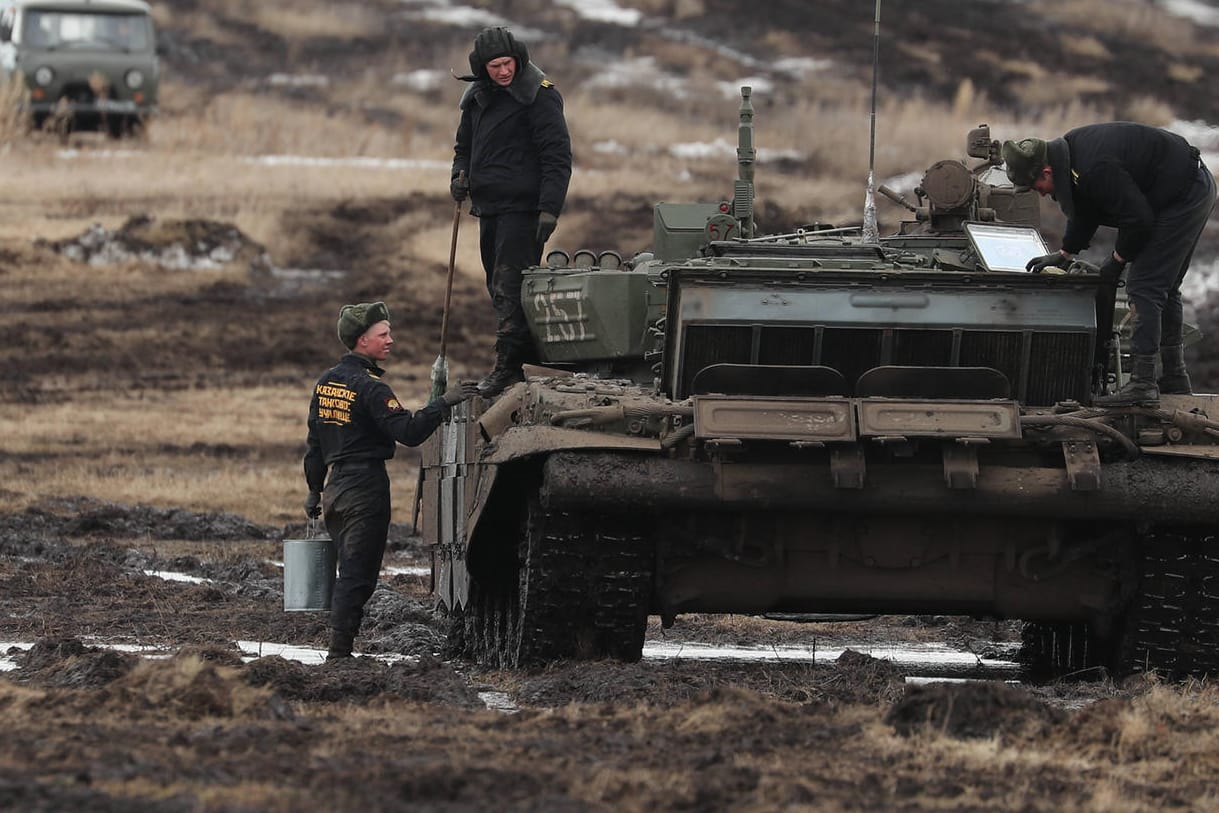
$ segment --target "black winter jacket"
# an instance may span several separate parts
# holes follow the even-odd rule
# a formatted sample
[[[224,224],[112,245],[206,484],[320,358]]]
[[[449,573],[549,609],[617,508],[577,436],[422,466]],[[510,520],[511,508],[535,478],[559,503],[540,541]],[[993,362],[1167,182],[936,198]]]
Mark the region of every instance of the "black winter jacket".
[[[1069,152],[1069,170],[1064,173],[1054,160],[1053,142],[1050,150],[1056,198],[1069,219],[1061,247],[1073,255],[1087,248],[1098,227],[1103,225],[1119,229],[1114,251],[1126,261],[1135,259],[1150,239],[1157,213],[1186,193],[1195,177],[1199,155],[1181,136],[1162,129],[1131,122],[1109,122],[1078,127],[1063,136]]]
[[[387,460],[394,456],[397,442],[413,447],[425,441],[444,419],[445,411],[444,400],[437,398],[413,414],[400,403],[389,386],[379,379],[384,372],[369,358],[348,352],[337,365],[321,376],[316,384],[309,408],[307,446],[303,464],[309,491],[323,491],[328,467],[340,461]]]
[[[549,212],[557,217],[562,211],[571,175],[572,158],[570,138],[564,116],[562,94],[533,66],[529,64],[517,76],[511,89],[504,89],[485,79],[480,79],[466,91],[461,103],[462,113],[456,136],[452,177],[464,170],[467,175],[473,214],[490,216],[511,212]],[[516,87],[529,82],[529,87]]]

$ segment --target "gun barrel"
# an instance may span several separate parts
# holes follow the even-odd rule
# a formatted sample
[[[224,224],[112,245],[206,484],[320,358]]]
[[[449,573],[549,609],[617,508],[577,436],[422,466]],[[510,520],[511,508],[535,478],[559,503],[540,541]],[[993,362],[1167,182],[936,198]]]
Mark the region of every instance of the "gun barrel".
[[[888,199],[912,212],[917,212],[917,207],[910,203],[901,195],[882,183],[877,190]]]

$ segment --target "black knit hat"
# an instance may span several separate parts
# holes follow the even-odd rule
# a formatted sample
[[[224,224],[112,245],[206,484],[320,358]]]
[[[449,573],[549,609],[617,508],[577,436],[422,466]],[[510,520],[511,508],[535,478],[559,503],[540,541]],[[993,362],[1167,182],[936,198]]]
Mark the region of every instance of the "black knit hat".
[[[517,71],[522,70],[529,61],[528,51],[524,43],[519,42],[507,28],[501,26],[484,28],[475,38],[474,47],[469,56],[471,71],[477,76],[485,76],[487,63],[494,59],[511,55],[517,62]]]
[[[359,338],[372,326],[381,321],[388,321],[390,317],[387,307],[384,302],[363,303],[352,305],[345,305],[341,308],[337,325],[337,331],[340,341],[350,350],[354,348]]]

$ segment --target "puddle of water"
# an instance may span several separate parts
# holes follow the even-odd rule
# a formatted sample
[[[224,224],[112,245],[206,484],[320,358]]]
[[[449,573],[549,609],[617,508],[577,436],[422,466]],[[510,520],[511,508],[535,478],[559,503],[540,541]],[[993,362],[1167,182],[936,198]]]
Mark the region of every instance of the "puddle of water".
[[[429,576],[431,572],[430,566],[422,565],[413,565],[409,566],[383,566],[381,573],[386,576],[401,575],[424,577]],[[278,568],[283,568],[283,564],[282,560],[265,560],[270,564]]]
[[[893,663],[922,677],[949,677],[966,678],[972,676],[996,678],[1001,675],[1017,674],[1020,665],[1008,660],[984,658],[940,644],[923,644],[904,646],[850,646],[851,650]],[[817,648],[786,646],[719,646],[696,643],[674,643],[653,641],[645,643],[642,658],[650,660],[680,659],[713,661],[830,663],[837,660],[848,648]]]
[[[327,649],[269,642],[247,641],[236,641],[243,654],[243,661],[248,662],[260,657],[277,656],[309,665],[318,665],[325,661]],[[381,654],[362,654],[357,652],[355,657],[370,658],[389,664],[416,660],[413,657],[395,653]]]
[[[324,662],[327,650],[318,648],[276,643],[238,640],[236,643],[243,653],[243,661],[248,662],[259,657],[278,656],[310,665],[316,665]]]
[[[257,658],[275,655],[309,665],[318,665],[325,661],[326,649],[269,642],[247,641],[236,642],[243,655],[242,662],[249,662]],[[82,638],[83,642],[90,646],[137,654],[148,659],[166,659],[174,653],[157,647],[131,644],[115,644],[99,641],[93,638]],[[14,658],[6,654],[12,647],[26,652],[35,645],[31,642],[0,642],[0,672],[15,670],[18,666]],[[362,655],[357,652],[357,657],[369,657],[388,664],[413,660],[412,657],[395,653]]]

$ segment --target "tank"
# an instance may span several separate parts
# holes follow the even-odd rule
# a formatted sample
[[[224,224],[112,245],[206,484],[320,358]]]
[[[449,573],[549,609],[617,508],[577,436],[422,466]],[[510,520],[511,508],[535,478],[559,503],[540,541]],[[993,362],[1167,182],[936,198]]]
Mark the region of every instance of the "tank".
[[[1036,193],[1016,193],[1007,182],[985,125],[968,134],[967,153],[982,162],[941,161],[926,170],[913,202],[881,188],[909,212],[897,233],[868,242],[858,227],[838,229],[816,224],[784,234],[760,235],[753,208],[753,113],[749,89],[743,88],[739,119],[737,177],[725,201],[655,205],[653,249],[624,261],[615,252],[551,252],[544,265],[527,270],[522,295],[540,362],[496,400],[465,403],[423,449],[422,531],[434,554],[433,590],[453,616],[453,646],[486,665],[515,667],[563,658],[639,659],[649,615],[670,626],[683,612],[800,616],[816,614],[945,614],[1026,621],[1025,658],[1051,672],[1102,666],[1116,674],[1152,669],[1173,676],[1219,673],[1219,421],[1216,395],[1164,395],[1158,408],[1098,409],[1092,398],[1120,382],[1122,353],[1113,288],[1086,262],[1034,276],[1023,262],[1047,251],[1037,228]]]

